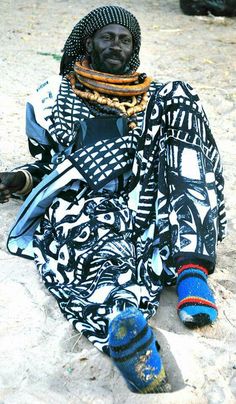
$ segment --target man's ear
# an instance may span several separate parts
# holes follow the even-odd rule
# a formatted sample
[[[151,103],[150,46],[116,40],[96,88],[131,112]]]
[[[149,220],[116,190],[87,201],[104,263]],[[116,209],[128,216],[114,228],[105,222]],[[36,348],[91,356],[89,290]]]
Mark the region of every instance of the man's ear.
[[[86,48],[86,49],[89,55],[91,53],[93,49],[93,44],[91,36],[90,38],[89,36],[86,40],[85,44]]]

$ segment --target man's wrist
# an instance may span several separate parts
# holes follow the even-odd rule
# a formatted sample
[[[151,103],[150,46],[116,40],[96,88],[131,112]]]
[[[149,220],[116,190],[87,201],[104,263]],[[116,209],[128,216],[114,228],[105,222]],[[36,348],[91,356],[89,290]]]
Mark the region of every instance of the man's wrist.
[[[33,180],[32,176],[30,172],[26,170],[18,170],[16,171],[23,174],[25,179],[25,183],[24,183],[23,187],[15,192],[18,196],[19,195],[23,196],[29,194],[33,187]]]

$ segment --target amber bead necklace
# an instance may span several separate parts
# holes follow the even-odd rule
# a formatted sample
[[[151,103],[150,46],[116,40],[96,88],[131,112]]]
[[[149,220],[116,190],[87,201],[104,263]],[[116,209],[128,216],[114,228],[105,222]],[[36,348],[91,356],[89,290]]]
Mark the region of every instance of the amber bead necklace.
[[[128,124],[131,130],[137,126],[136,114],[141,111],[145,110],[148,100],[147,92],[151,82],[151,78],[136,72],[129,75],[115,75],[96,71],[90,68],[86,59],[82,62],[76,62],[74,68],[74,72],[67,75],[71,85],[72,89],[75,94],[94,106],[98,110],[102,112],[123,115],[127,116],[130,119]]]

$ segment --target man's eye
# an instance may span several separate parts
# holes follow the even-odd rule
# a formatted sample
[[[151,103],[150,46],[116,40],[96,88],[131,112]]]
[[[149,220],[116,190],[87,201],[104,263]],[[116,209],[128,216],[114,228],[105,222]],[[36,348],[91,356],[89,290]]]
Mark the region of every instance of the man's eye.
[[[127,38],[123,39],[123,42],[126,44],[130,44],[131,43],[131,39],[130,38]]]
[[[110,40],[110,35],[103,35],[102,39],[105,40]]]

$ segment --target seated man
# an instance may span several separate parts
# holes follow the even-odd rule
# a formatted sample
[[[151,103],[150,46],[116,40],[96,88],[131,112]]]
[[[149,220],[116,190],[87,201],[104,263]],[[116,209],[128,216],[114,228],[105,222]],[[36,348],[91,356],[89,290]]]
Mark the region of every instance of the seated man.
[[[130,390],[141,393],[165,391],[166,377],[159,351],[159,346],[147,321],[156,312],[163,286],[177,284],[178,303],[177,308],[181,320],[188,327],[197,327],[210,324],[216,320],[217,310],[214,298],[207,282],[208,275],[215,271],[216,243],[224,237],[225,222],[222,169],[218,151],[197,94],[188,84],[177,81],[164,84],[153,81],[145,74],[138,73],[141,37],[139,24],[133,15],[122,7],[108,6],[95,9],[77,23],[65,44],[61,65],[61,76],[49,79],[39,87],[27,104],[27,130],[30,152],[38,160],[14,171],[0,174],[0,202],[7,202],[14,193],[22,196],[25,200],[9,236],[8,249],[12,254],[33,258],[47,288],[56,299],[64,316],[99,349],[111,357],[125,378]]]

